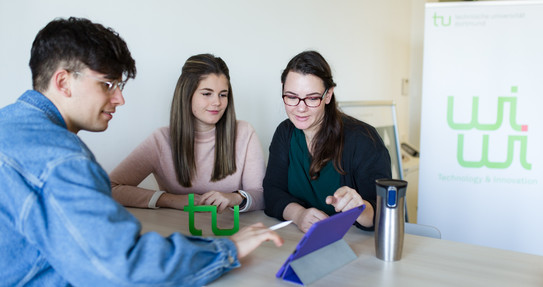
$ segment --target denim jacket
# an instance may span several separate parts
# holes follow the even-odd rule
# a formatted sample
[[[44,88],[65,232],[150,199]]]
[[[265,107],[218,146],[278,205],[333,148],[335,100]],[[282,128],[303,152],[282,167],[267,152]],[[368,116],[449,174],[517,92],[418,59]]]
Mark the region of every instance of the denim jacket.
[[[222,274],[240,265],[234,243],[228,239],[188,237],[175,232],[166,239],[153,231],[140,235],[141,227],[139,222],[111,197],[110,182],[106,173],[96,161],[94,156],[76,134],[70,132],[56,107],[43,95],[36,91],[27,91],[15,103],[0,109],[0,286],[200,286],[217,278]]]

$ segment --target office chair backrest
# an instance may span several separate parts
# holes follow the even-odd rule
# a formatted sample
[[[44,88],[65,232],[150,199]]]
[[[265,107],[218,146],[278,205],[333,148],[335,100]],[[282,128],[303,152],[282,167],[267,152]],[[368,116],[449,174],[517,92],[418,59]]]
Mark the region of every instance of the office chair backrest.
[[[375,127],[382,139],[389,152],[391,158],[392,178],[397,179],[403,179],[403,171],[402,166],[400,144],[397,125],[395,105],[393,101],[345,101],[343,102],[338,102],[339,108],[345,113],[357,119],[365,122]]]
[[[376,128],[386,147],[388,149],[391,160],[391,169],[393,179],[404,179],[403,173],[401,152],[400,147],[399,134],[397,126],[396,113],[395,105],[393,101],[346,101],[342,102],[338,102],[338,106],[344,113],[369,124]],[[408,222],[407,205],[407,199],[405,202],[406,207],[405,210],[405,221]]]
[[[429,237],[439,239],[441,239],[441,235],[440,231],[436,227],[427,225],[408,223],[407,221],[405,224],[405,233],[415,235]]]

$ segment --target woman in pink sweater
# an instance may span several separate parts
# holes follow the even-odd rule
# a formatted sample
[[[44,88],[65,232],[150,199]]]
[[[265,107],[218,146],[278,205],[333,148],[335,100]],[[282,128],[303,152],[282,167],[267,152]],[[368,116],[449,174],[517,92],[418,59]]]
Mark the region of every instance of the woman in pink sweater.
[[[260,142],[253,128],[249,123],[236,120],[232,91],[228,67],[222,59],[209,54],[199,54],[191,57],[185,62],[175,90],[170,113],[170,126],[159,128],[141,144],[110,173],[113,197],[124,206],[156,208],[161,207],[181,209],[188,204],[188,194],[195,193],[194,205],[216,205],[219,212],[229,207],[240,205],[240,212],[260,209],[264,208],[262,183],[265,171],[265,164]],[[159,190],[151,190],[137,187],[149,174],[153,174],[159,186]]]

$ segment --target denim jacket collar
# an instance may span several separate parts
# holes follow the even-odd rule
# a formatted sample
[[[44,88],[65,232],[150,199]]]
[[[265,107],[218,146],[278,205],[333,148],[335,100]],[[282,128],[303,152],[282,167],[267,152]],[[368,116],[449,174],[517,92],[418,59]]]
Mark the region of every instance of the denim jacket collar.
[[[52,122],[67,129],[67,126],[60,112],[56,106],[55,106],[51,100],[41,93],[35,90],[27,90],[24,94],[19,97],[18,101],[24,102],[37,108],[43,111]]]

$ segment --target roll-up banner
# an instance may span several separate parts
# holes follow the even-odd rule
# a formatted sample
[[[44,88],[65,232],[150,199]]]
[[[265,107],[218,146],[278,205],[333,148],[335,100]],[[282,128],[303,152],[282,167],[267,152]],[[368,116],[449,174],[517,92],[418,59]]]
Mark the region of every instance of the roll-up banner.
[[[502,1],[498,2],[426,3],[425,24],[420,167],[418,212],[418,223],[432,225],[440,229],[443,239],[543,255],[543,25],[543,2],[525,1]]]

